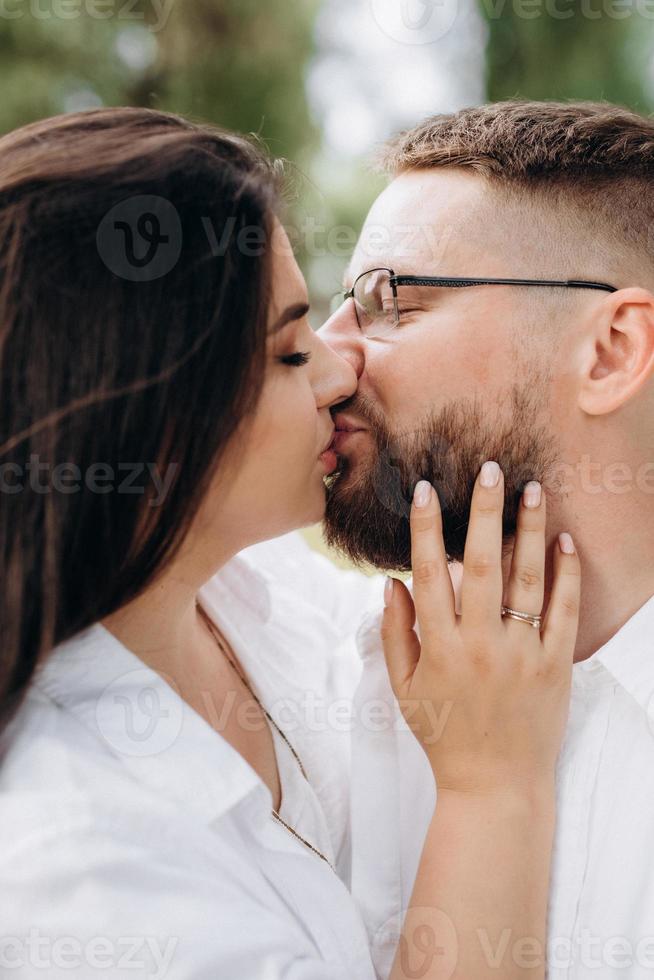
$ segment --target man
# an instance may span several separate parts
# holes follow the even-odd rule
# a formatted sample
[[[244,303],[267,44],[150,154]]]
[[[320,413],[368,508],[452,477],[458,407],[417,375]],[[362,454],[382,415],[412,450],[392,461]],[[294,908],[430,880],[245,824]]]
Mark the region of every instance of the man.
[[[409,570],[408,501],[416,478],[428,478],[440,492],[447,550],[453,559],[462,558],[474,476],[486,459],[498,460],[507,480],[505,538],[509,557],[519,491],[531,480],[541,480],[547,495],[549,541],[570,529],[582,558],[583,591],[569,727],[558,765],[559,814],[552,873],[548,953],[550,978],[645,977],[654,972],[654,870],[649,855],[654,833],[654,265],[651,246],[654,226],[654,122],[610,105],[513,102],[484,106],[429,120],[389,144],[383,160],[392,180],[370,211],[346,278],[346,298],[323,329],[321,336],[356,367],[359,390],[336,414],[341,471],[331,487],[326,528],[328,539],[352,557],[386,569]],[[365,915],[382,976],[389,970],[397,928],[396,900],[406,905],[433,804],[421,752],[400,725],[366,726],[354,737],[353,887],[366,868]],[[393,701],[374,632],[362,634],[364,671],[357,699]],[[487,935],[480,922],[479,940],[498,964],[529,953],[529,937]],[[385,788],[401,783],[404,791],[391,801]],[[492,873],[493,853],[480,873]],[[399,800],[411,800],[411,812],[403,811]]]

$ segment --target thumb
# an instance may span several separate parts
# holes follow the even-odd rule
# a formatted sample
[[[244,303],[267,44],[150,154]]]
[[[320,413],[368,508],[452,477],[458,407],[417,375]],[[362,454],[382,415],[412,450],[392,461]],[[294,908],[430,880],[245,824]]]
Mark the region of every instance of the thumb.
[[[388,578],[385,593],[385,606],[381,628],[381,636],[384,654],[390,681],[395,696],[398,700],[407,697],[413,675],[420,656],[420,644],[414,629],[416,615],[413,600],[409,591],[401,580]]]

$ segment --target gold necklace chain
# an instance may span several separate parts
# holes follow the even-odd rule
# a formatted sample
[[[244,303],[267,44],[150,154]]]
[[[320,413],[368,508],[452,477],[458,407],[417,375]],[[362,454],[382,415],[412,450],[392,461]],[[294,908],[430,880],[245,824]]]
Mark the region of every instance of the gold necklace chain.
[[[279,727],[253,690],[247,679],[229,654],[214,624],[200,603],[196,599],[196,607],[203,617],[212,635],[216,641],[224,657],[249,691],[268,721],[275,729],[288,747],[296,761],[304,778],[308,781],[308,777],[301,759],[283,731]],[[326,856],[317,848],[308,841],[286,822],[273,807],[271,813],[274,819],[304,845],[329,865],[331,869],[335,870]]]

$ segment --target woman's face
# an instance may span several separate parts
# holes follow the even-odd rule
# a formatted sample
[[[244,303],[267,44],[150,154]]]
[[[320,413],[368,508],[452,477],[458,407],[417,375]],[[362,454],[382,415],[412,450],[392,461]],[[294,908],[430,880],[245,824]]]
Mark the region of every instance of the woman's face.
[[[277,221],[273,238],[272,294],[267,345],[267,363],[262,392],[253,417],[248,418],[234,438],[217,475],[216,482],[199,516],[204,534],[224,542],[238,537],[229,550],[238,551],[243,547],[322,520],[326,497],[324,478],[337,466],[334,452],[324,452],[331,441],[334,428],[329,408],[354,394],[358,382],[353,367],[329,349],[313,331],[307,318],[308,304],[306,284],[294,258],[288,237]]]

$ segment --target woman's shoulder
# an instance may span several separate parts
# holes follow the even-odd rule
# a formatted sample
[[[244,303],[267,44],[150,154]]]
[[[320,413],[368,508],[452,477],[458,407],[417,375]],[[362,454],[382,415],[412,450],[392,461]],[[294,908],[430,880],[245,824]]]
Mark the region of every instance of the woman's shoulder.
[[[132,838],[142,828],[146,833],[156,812],[157,798],[151,798],[146,788],[135,783],[116,757],[102,747],[97,738],[71,713],[63,709],[32,684],[20,709],[3,733],[1,744],[0,777],[0,834],[5,843],[0,856],[0,864],[14,854],[52,847],[57,841],[63,848],[71,836],[78,839],[85,834],[105,832]]]
[[[202,754],[202,742],[181,731],[178,741],[189,743],[166,762],[171,747],[145,760],[146,768],[134,767],[84,725],[73,712],[63,710],[34,686],[4,735],[0,773],[0,879],[32,881],[46,889],[78,875],[91,876],[98,873],[120,884],[122,870],[148,865],[148,874],[197,880],[210,873],[242,875],[243,850],[241,839],[234,829],[238,825],[239,801],[251,795],[254,780],[230,799],[226,786],[239,778],[238,759],[220,737],[190,713],[186,720],[196,724],[211,748],[220,748],[212,758],[216,766],[223,760],[223,770],[214,780],[215,795],[203,794],[201,781],[208,776],[212,761],[189,757],[196,752]],[[179,766],[187,757],[189,774],[180,773]]]
[[[158,853],[169,864],[199,856],[198,866],[206,859],[202,849],[215,852],[215,835],[208,837],[210,823],[230,818],[230,811],[258,788],[255,774],[223,738],[186,704],[167,682],[117,643],[107,631],[90,629],[55,649],[29,688],[23,702],[0,738],[0,837],[5,843],[0,851],[0,868],[13,856],[38,854],[45,869],[53,848],[65,853],[67,840],[106,839],[109,852],[113,845]]]

